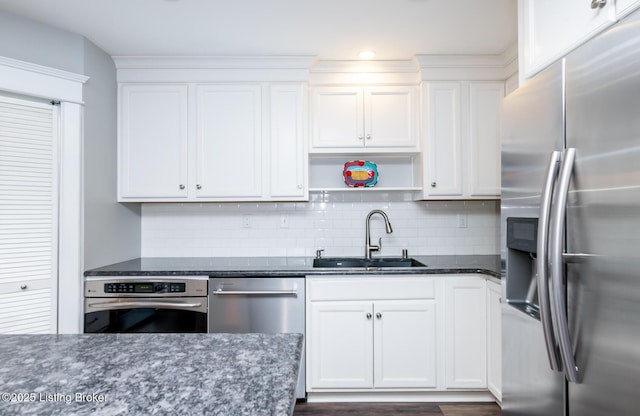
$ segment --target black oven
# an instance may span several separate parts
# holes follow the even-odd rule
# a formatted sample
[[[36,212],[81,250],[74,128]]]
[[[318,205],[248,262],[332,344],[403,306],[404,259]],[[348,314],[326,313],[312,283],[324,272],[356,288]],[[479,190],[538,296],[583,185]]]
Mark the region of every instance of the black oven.
[[[84,333],[206,333],[208,322],[207,315],[208,305],[207,298],[208,276],[191,276],[178,278],[163,276],[149,276],[139,277],[135,276],[88,277],[85,279],[84,320]]]

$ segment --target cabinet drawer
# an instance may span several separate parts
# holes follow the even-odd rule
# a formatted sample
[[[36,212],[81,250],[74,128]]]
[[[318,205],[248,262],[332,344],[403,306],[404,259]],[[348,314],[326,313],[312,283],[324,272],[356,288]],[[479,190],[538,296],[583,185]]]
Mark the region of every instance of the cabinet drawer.
[[[369,275],[356,277],[333,276],[313,277],[307,277],[308,299],[312,301],[353,300],[376,300],[425,299],[435,299],[435,277],[415,277],[399,275],[380,277]]]

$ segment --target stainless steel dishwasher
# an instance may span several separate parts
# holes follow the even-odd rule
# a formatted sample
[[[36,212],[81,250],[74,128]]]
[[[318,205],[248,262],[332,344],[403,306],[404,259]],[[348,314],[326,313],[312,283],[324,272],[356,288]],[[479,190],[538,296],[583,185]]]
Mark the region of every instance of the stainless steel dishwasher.
[[[305,277],[211,277],[209,283],[209,302],[208,329],[210,333],[298,333],[305,334]],[[302,359],[296,396],[299,400],[305,398],[305,361],[304,349]]]

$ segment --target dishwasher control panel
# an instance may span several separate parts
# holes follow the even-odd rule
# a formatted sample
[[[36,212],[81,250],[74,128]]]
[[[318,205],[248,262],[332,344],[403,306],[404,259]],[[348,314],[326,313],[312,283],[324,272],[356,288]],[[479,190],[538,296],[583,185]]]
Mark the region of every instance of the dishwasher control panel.
[[[163,282],[147,282],[139,283],[129,282],[127,283],[104,283],[104,289],[105,293],[138,293],[142,294],[155,293],[186,293],[185,283]]]

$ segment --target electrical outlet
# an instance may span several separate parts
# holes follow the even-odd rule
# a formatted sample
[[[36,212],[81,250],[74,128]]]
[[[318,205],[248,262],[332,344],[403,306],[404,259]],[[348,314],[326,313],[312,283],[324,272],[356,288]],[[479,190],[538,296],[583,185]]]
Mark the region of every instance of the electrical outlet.
[[[467,214],[458,214],[457,217],[457,222],[458,228],[467,228]]]
[[[252,228],[252,220],[251,215],[247,214],[246,213],[243,217],[242,222],[243,228]]]
[[[280,228],[289,228],[289,220],[288,215],[284,214],[281,215]]]

